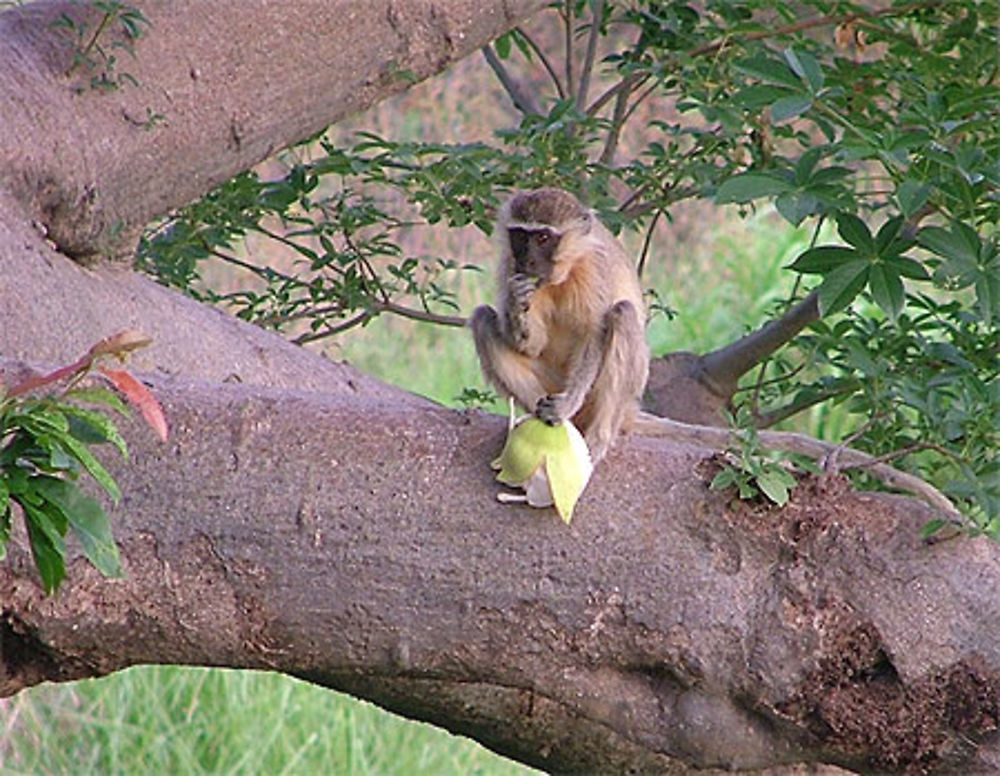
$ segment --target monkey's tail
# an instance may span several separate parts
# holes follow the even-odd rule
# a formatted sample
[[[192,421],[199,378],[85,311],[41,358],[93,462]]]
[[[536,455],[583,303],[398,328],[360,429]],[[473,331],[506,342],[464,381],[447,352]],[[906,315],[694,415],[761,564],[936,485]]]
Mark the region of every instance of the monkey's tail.
[[[805,455],[818,461],[825,470],[865,469],[889,488],[906,491],[920,498],[954,524],[965,525],[967,521],[948,497],[928,482],[912,474],[902,471],[875,457],[850,447],[822,441],[800,433],[768,431],[758,431],[760,443],[769,449]],[[722,452],[740,443],[744,432],[738,429],[689,424],[641,411],[633,424],[633,431],[644,436],[660,438]]]

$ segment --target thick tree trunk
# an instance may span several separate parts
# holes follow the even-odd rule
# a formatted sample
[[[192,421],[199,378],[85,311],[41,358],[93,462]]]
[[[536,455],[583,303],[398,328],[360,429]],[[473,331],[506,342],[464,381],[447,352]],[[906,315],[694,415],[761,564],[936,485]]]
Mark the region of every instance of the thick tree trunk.
[[[158,344],[140,363],[168,374],[202,375],[213,379],[387,395],[389,390],[353,371],[291,347],[276,352],[272,338],[195,305],[120,266],[67,266],[66,255],[90,265],[101,258],[131,256],[137,230],[151,219],[189,201],[276,151],[443,68],[486,43],[546,4],[546,0],[506,0],[483,3],[460,0],[136,0],[152,27],[135,45],[135,59],[119,51],[116,69],[136,79],[111,92],[86,87],[91,75],[79,68],[71,74],[75,38],[51,24],[63,12],[95,29],[100,15],[86,3],[37,1],[0,15],[0,355],[57,363],[75,357],[99,337],[138,323]],[[146,129],[147,111],[164,116],[164,122]]]
[[[288,143],[403,85],[399,72],[425,75],[478,46],[545,2],[201,2],[141,2],[154,25],[126,67],[140,83],[109,94],[74,93],[67,44],[47,23],[60,12],[82,13],[82,4],[38,2],[0,17],[0,355],[53,363],[76,357],[92,342],[126,325],[141,328],[157,341],[143,361],[172,424],[166,446],[135,424],[125,427],[133,460],[113,467],[126,496],[114,513],[129,577],[111,582],[77,559],[59,596],[43,598],[21,535],[0,567],[0,695],[37,683],[105,673],[138,662],[268,667],[336,687],[475,737],[506,754],[554,771],[681,771],[686,767],[752,769],[806,760],[871,770],[996,772],[1000,711],[1000,552],[986,540],[957,539],[928,548],[917,537],[927,509],[906,499],[853,493],[839,480],[803,483],[785,510],[729,502],[706,488],[713,466],[707,452],[647,439],[630,439],[601,464],[568,529],[550,512],[497,504],[489,464],[504,435],[500,419],[436,408],[195,304],[113,265],[83,266],[96,255],[124,250],[117,237]],[[165,115],[168,125],[146,131],[136,125],[148,108]]]
[[[167,662],[271,668],[367,697],[395,710],[468,734],[515,758],[555,771],[675,771],[687,765],[747,769],[813,759],[880,771],[936,765],[962,774],[988,768],[1000,703],[1000,556],[988,540],[959,539],[928,547],[918,539],[925,508],[903,498],[853,493],[839,480],[803,483],[786,509],[731,503],[706,487],[713,469],[704,452],[633,438],[600,466],[569,528],[552,512],[498,504],[489,465],[505,433],[501,419],[473,413],[238,386],[194,385],[158,390],[173,426],[167,446],[140,427],[128,427],[133,461],[115,469],[126,498],[114,514],[129,577],[107,582],[82,561],[73,563],[65,590],[51,600],[42,597],[22,541],[0,569],[0,694],[41,681],[100,674],[138,662]]]

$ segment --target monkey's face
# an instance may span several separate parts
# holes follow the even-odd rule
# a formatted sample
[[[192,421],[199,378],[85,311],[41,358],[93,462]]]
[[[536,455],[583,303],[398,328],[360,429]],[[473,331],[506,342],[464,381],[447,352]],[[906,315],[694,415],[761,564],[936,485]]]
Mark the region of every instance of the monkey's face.
[[[543,227],[532,228],[512,227],[508,231],[511,254],[513,258],[514,272],[538,279],[543,285],[552,278],[554,263],[553,259],[560,240],[560,235],[554,230]]]

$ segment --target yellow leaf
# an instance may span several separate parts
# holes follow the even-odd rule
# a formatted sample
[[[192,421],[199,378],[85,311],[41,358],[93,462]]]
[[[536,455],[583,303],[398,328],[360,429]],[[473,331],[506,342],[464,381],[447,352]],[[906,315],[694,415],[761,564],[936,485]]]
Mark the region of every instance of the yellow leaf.
[[[525,491],[527,503],[535,507],[545,507],[553,504],[564,522],[569,523],[573,510],[589,479],[593,468],[585,442],[577,429],[569,422],[551,426],[534,417],[527,417],[513,427],[509,434],[504,448],[498,460],[500,470],[496,477],[500,482]]]

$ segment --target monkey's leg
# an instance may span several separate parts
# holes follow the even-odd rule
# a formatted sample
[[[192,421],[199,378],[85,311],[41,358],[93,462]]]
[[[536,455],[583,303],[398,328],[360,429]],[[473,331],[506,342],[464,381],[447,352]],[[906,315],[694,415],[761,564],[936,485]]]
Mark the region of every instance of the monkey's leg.
[[[638,404],[648,376],[649,356],[641,317],[633,304],[627,301],[619,301],[609,310],[604,319],[603,351],[596,376],[576,419],[581,427],[595,463],[603,458],[623,426],[632,422],[638,410]]]
[[[607,349],[608,332],[603,321],[601,330],[589,340],[571,362],[563,390],[557,393],[548,394],[542,397],[534,408],[535,414],[542,420],[551,425],[570,419],[579,412],[596,381]]]
[[[470,323],[482,371],[486,379],[506,396],[511,396],[526,409],[532,410],[547,392],[534,367],[534,360],[514,349],[507,341],[501,328],[499,315],[491,306],[483,305],[474,310]]]

